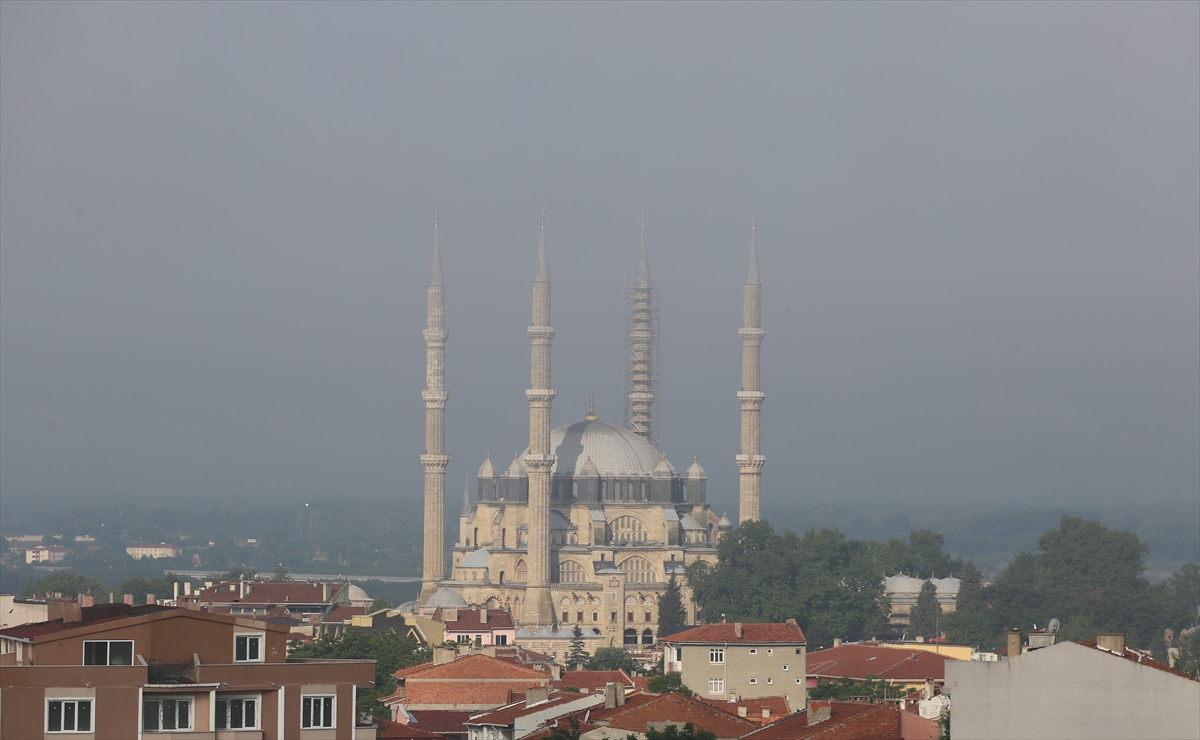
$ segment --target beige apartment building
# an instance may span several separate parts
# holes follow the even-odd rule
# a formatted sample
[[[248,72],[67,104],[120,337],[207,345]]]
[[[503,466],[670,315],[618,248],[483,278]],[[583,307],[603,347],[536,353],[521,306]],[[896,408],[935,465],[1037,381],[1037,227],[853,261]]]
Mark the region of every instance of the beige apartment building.
[[[666,670],[681,673],[683,683],[701,697],[713,699],[731,699],[747,697],[784,696],[792,708],[806,705],[806,638],[793,618],[783,623],[724,623],[699,626],[663,639]]]
[[[165,558],[176,558],[181,557],[183,552],[182,547],[177,545],[162,543],[139,543],[128,546],[126,549],[127,554],[135,559],[150,558],[154,559]]]

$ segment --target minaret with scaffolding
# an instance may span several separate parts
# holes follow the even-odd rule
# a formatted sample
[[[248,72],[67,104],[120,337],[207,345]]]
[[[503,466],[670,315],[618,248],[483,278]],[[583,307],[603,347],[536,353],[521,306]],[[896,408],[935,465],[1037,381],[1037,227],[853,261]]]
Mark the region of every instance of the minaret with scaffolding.
[[[637,270],[633,280],[626,285],[626,345],[624,369],[625,389],[625,426],[658,449],[659,441],[659,288],[650,278],[645,237],[645,217],[642,211],[641,236]]]

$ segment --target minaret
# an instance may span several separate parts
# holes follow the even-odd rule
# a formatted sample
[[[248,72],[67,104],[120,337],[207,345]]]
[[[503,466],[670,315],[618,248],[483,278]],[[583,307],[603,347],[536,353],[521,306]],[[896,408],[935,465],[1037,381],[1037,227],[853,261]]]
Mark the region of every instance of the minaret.
[[[625,378],[626,382],[626,427],[655,447],[659,445],[658,430],[658,290],[650,278],[644,228],[644,210],[642,214],[640,248],[637,269],[633,284],[627,285],[626,294],[627,313]]]
[[[554,623],[554,612],[549,590],[550,550],[549,507],[551,483],[551,469],[555,459],[550,449],[550,420],[551,404],[555,394],[550,388],[550,350],[554,330],[550,323],[550,279],[546,248],[543,210],[539,247],[533,287],[532,324],[528,329],[531,345],[531,375],[530,388],[526,393],[530,408],[530,429],[529,452],[524,459],[528,474],[528,569],[525,602],[521,615],[521,623],[527,625],[550,625]]]
[[[761,325],[761,293],[756,246],[755,217],[752,212],[752,228],[748,268],[744,286],[743,326],[738,330],[742,341],[742,386],[738,396],[741,407],[741,453],[735,457],[740,470],[739,523],[761,519],[761,471],[765,461],[760,449],[761,408],[765,395],[761,389],[760,375],[761,361],[761,345],[764,335]]]
[[[438,589],[437,582],[444,578],[445,484],[445,472],[448,462],[444,446],[444,423],[445,407],[448,396],[444,382],[444,352],[448,334],[444,325],[444,291],[438,234],[437,215],[435,211],[435,229],[432,264],[427,294],[427,326],[424,332],[427,349],[426,385],[422,394],[426,407],[426,446],[421,462],[425,470],[423,570],[420,600],[421,604]]]

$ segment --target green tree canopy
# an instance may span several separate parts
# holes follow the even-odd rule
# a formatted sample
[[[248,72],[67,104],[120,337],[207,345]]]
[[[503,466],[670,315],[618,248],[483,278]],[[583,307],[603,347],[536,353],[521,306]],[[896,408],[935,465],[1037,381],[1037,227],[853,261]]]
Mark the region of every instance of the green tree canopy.
[[[581,625],[577,622],[573,628],[568,653],[565,660],[568,670],[574,670],[582,667],[586,665],[590,657],[586,650],[583,637],[583,631]]]
[[[909,634],[914,637],[922,637],[927,639],[938,636],[938,626],[940,618],[940,607],[938,603],[936,587],[931,580],[927,579],[923,584],[910,615]]]
[[[674,573],[673,572],[667,582],[666,588],[663,594],[659,599],[658,632],[658,638],[661,639],[682,631],[686,628],[686,613],[682,600],[682,595]]]
[[[67,571],[56,571],[31,583],[27,583],[22,593],[25,598],[38,597],[44,597],[46,593],[61,593],[63,597],[72,598],[90,591],[98,604],[107,602],[108,598],[107,588],[98,579]]]
[[[716,734],[702,728],[697,728],[692,723],[688,723],[681,729],[676,725],[670,725],[661,730],[648,729],[645,735],[646,740],[718,740]],[[634,740],[635,736],[630,734],[627,740]]]
[[[963,565],[959,577],[960,585],[956,601],[956,612],[967,612],[976,610],[982,607],[982,597],[983,581],[981,571],[970,561],[966,561]]]
[[[694,696],[694,692],[688,687],[682,683],[681,673],[675,672],[669,672],[662,675],[652,678],[647,685],[648,690],[655,693],[677,693],[689,696]]]
[[[632,675],[634,667],[632,656],[622,648],[616,647],[601,647],[596,650],[594,655],[587,661],[587,670],[623,670]]]

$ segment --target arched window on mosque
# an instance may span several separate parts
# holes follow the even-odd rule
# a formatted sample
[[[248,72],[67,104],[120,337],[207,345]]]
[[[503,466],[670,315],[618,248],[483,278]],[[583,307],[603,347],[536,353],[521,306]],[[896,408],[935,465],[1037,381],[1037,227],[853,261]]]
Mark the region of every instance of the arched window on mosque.
[[[519,560],[516,567],[516,572],[514,578],[515,582],[527,582],[527,567],[524,560]]]
[[[645,543],[648,539],[648,531],[640,520],[631,516],[622,516],[612,521],[610,525],[610,544]]]
[[[579,563],[569,560],[564,560],[560,562],[558,570],[558,583],[585,583],[585,570]]]
[[[626,573],[626,583],[653,583],[657,582],[657,574],[652,564],[643,558],[635,557],[631,557],[623,561],[618,567]]]

